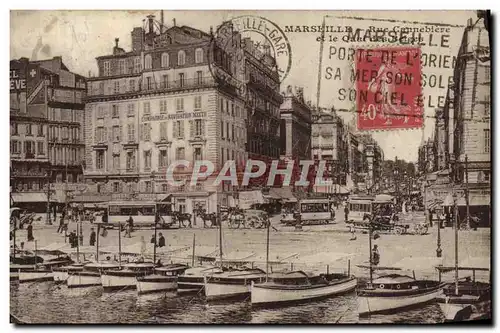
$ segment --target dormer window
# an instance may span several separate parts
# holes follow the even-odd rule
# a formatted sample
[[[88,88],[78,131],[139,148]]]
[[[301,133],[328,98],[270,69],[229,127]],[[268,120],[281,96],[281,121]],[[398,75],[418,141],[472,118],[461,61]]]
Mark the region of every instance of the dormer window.
[[[168,68],[169,66],[169,54],[167,53],[162,53],[161,58],[161,67],[164,68]]]
[[[152,67],[152,58],[150,54],[149,54],[145,56],[145,64],[144,62],[145,69],[151,69]]]
[[[186,56],[184,51],[182,50],[178,52],[177,59],[178,65],[181,66],[185,65],[185,58]]]

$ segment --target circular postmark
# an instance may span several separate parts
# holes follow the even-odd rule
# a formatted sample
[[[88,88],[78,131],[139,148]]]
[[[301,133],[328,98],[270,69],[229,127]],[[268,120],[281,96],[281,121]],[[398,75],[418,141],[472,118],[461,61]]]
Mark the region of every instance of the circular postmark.
[[[274,73],[277,77],[278,82],[281,83],[287,76],[291,68],[292,63],[291,52],[291,46],[284,32],[274,23],[265,18],[256,16],[247,15],[233,18],[219,26],[213,35],[210,43],[209,52],[209,68],[213,76],[220,81],[229,84],[234,85],[243,96],[246,92],[246,85],[247,79],[246,70],[246,57],[248,53],[258,61],[265,63]]]

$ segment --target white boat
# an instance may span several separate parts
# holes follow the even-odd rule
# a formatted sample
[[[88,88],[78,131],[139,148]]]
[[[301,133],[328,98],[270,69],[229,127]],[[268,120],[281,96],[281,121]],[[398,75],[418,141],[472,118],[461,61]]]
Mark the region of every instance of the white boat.
[[[66,283],[69,288],[86,287],[93,286],[101,286],[101,272],[106,270],[119,269],[119,263],[105,262],[96,262],[84,265],[83,270],[79,271],[68,271],[68,277]]]
[[[266,273],[260,269],[238,269],[234,270],[226,271],[205,276],[204,278],[205,296],[208,301],[239,297],[249,296],[251,291],[251,283],[261,283],[265,281]]]
[[[40,282],[47,281],[53,281],[53,273],[51,269],[41,268],[33,268],[29,270],[22,270],[20,269],[18,273],[18,279],[20,283],[27,282],[32,282],[36,281]]]
[[[178,287],[177,292],[182,293],[199,292],[204,289],[204,276],[218,272],[222,272],[221,268],[216,266],[210,265],[188,268],[183,274],[178,277]]]
[[[74,263],[76,264],[66,265],[68,266],[55,267],[52,269],[53,273],[53,278],[56,283],[66,283],[68,279],[69,275],[69,272],[75,272],[82,271],[85,264],[81,263]]]
[[[356,278],[345,274],[308,274],[302,271],[294,271],[292,272],[286,272],[269,274],[267,281],[259,284],[252,283],[251,290],[251,302],[252,306],[263,306],[282,305],[288,303],[293,303],[307,301],[345,293],[354,290],[357,284]]]
[[[155,265],[149,262],[140,262],[138,263],[131,263],[123,265],[123,269],[119,270],[109,270],[101,272],[101,283],[104,289],[104,291],[132,289],[136,289],[137,283],[137,277],[153,274]]]
[[[376,279],[366,288],[358,291],[358,312],[360,316],[364,316],[379,313],[388,313],[393,311],[434,301],[436,297],[442,293],[442,288],[445,286],[437,281],[423,280],[416,280],[410,276],[395,274],[389,274]]]
[[[181,264],[171,264],[166,266],[155,268],[155,274],[137,277],[137,289],[139,294],[162,291],[172,291],[177,290],[178,282],[178,275],[184,272],[188,267],[188,266]]]

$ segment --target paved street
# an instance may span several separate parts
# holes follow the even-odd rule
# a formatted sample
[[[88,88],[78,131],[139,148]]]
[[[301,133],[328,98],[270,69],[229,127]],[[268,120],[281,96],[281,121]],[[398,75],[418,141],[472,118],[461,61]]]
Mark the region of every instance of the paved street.
[[[356,240],[350,240],[351,236],[345,223],[340,222],[333,225],[313,226],[305,226],[302,231],[295,231],[293,227],[287,227],[279,224],[279,216],[275,216],[272,223],[276,230],[271,229],[270,238],[270,259],[285,258],[297,253],[298,256],[291,260],[295,269],[326,268],[326,264],[330,264],[330,269],[347,268],[347,258],[351,260],[351,271],[359,277],[367,274],[367,270],[360,269],[355,265],[364,265],[368,263],[369,250],[368,235],[357,231]],[[414,269],[421,275],[438,277],[433,267],[434,261],[427,258],[436,258],[437,228],[433,227],[427,235],[383,235],[372,244],[377,244],[381,255],[380,266],[392,266],[405,258],[414,257],[425,258],[416,262]],[[265,262],[266,244],[266,229],[228,229],[223,227],[223,249],[225,254],[240,252],[252,252],[257,254],[256,265],[261,267]],[[490,229],[482,228],[475,231],[459,231],[459,262],[468,261],[480,265],[489,261],[490,251]],[[175,247],[180,246],[191,247],[194,235],[196,235],[196,245],[199,250],[214,247],[218,242],[219,229],[206,229],[194,228],[188,229],[160,230],[166,238],[167,244]],[[47,226],[40,220],[34,228],[34,235],[40,248],[55,242],[64,243],[64,235],[56,233],[57,225]],[[452,228],[441,229],[441,247],[443,251],[443,264],[454,265],[454,233]],[[153,230],[138,230],[133,233],[131,238],[122,238],[122,247],[141,242],[141,235],[148,243],[153,233]],[[106,237],[100,237],[100,246],[118,245],[118,230],[111,230]],[[91,223],[83,222],[84,245],[88,246]],[[18,243],[26,240],[26,230],[18,230]],[[25,242],[25,248],[33,248],[33,243]],[[76,225],[71,223],[68,231],[76,230]],[[348,255],[346,259],[335,260],[343,255]],[[189,255],[190,251],[185,251],[183,255]],[[173,260],[182,260],[179,258],[169,258]]]

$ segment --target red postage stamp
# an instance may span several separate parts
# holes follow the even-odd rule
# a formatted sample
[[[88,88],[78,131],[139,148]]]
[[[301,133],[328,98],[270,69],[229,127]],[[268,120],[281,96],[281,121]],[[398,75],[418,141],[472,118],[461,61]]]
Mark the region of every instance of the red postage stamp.
[[[356,105],[358,130],[382,130],[420,128],[423,124],[423,99],[421,81],[420,49],[416,47],[379,47],[371,49],[367,48],[356,50],[355,67],[353,74],[353,79],[356,85]]]

